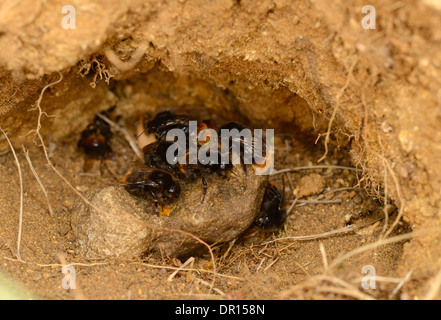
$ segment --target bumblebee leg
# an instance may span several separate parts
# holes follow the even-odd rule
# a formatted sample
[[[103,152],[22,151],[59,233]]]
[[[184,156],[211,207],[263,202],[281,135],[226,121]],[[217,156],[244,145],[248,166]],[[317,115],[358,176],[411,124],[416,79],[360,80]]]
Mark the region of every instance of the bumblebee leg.
[[[201,203],[203,203],[206,195],[207,190],[207,186],[208,186],[207,182],[203,176],[201,178],[203,186],[203,197]]]
[[[95,159],[92,159],[86,156],[84,158],[83,172],[85,173],[90,172],[92,168],[95,161]]]
[[[240,156],[242,167],[245,173],[247,173],[247,170],[245,162],[245,154],[241,149]]]
[[[160,197],[159,198],[157,194],[156,194],[154,190],[148,189],[148,191],[150,194],[154,202],[155,202],[156,208],[158,208],[158,204],[161,204],[162,205]]]
[[[102,159],[101,166],[105,165],[104,166],[107,170],[117,182],[118,181],[121,179],[116,173],[110,166],[110,161],[107,159]],[[101,167],[99,168],[102,169]]]
[[[100,162],[100,176],[102,177],[104,174],[105,167],[104,163],[104,159],[101,159]]]

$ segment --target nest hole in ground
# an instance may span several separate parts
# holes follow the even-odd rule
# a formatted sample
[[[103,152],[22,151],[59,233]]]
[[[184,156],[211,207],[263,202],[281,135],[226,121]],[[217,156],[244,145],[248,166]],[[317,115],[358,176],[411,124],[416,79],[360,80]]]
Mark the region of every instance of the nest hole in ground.
[[[323,143],[329,120],[321,114],[314,113],[303,98],[285,88],[261,87],[248,81],[242,76],[223,76],[215,83],[209,74],[199,78],[191,73],[170,72],[158,63],[146,69],[110,79],[109,84],[92,73],[79,77],[81,65],[64,74],[62,82],[48,90],[41,104],[44,111],[57,113],[59,117],[42,119],[42,131],[52,161],[58,169],[81,193],[95,187],[103,187],[117,183],[114,175],[121,177],[127,172],[133,153],[126,141],[116,133],[112,140],[113,156],[106,162],[107,170],[99,160],[85,171],[85,157],[77,147],[80,134],[97,113],[116,106],[111,116],[135,136],[135,127],[141,115],[146,119],[165,109],[196,115],[201,119],[211,119],[219,125],[228,121],[239,121],[252,128],[275,129],[275,170],[320,165],[329,167],[297,170],[269,177],[280,187],[285,186],[286,208],[290,207],[294,199],[298,198],[282,229],[274,232],[250,236],[245,235],[232,242],[213,245],[218,272],[232,277],[219,277],[216,287],[223,292],[238,292],[248,298],[273,298],[318,274],[322,274],[326,265],[346,253],[371,242],[384,230],[384,210],[388,211],[391,221],[396,215],[394,204],[389,201],[386,210],[383,190],[370,190],[363,185],[362,172],[351,169],[337,169],[333,166],[353,167],[350,155],[351,141],[349,135],[332,133],[328,146],[329,150],[325,159],[317,163],[325,151]],[[165,281],[169,272],[149,267],[148,263],[158,265],[172,265],[177,262],[163,257],[159,259],[148,256],[134,264],[108,261],[97,267],[80,254],[70,226],[70,212],[76,196],[47,166],[40,149],[28,145],[34,166],[46,187],[55,213],[51,218],[44,209],[46,205],[39,188],[28,169],[24,172],[27,198],[21,257],[36,265],[39,283],[32,282],[35,273],[16,269],[14,262],[8,261],[5,266],[6,270],[24,281],[34,292],[45,297],[69,294],[62,289],[53,293],[53,271],[37,265],[44,263],[57,263],[57,253],[64,252],[68,261],[84,262],[85,266],[79,268],[87,277],[88,281],[80,282],[84,296],[105,298],[116,295],[121,298],[128,294],[124,284],[128,278],[137,279],[131,292],[144,298],[168,298],[190,293],[194,294],[206,292],[206,287],[200,282],[194,285],[192,280],[196,275],[187,273],[177,276],[173,285]],[[362,277],[362,267],[375,263],[377,275],[394,276],[403,246],[403,242],[355,256],[335,267],[336,274],[349,281]],[[340,229],[352,224],[364,224],[373,223],[355,232],[343,233],[310,241],[272,241],[278,238],[318,234]],[[16,199],[11,198],[9,211],[1,219],[10,243],[16,238]],[[209,254],[196,258],[195,267],[211,271]],[[13,157],[9,155],[1,158],[6,174],[14,175]],[[385,296],[395,284],[385,283],[374,293],[376,297]],[[409,232],[409,225],[400,224],[394,233]],[[212,275],[208,271],[196,277],[210,281]],[[288,293],[293,297],[307,295],[306,290]],[[98,79],[95,89],[89,85]],[[106,276],[106,287],[101,281]],[[30,130],[24,125],[22,131]]]

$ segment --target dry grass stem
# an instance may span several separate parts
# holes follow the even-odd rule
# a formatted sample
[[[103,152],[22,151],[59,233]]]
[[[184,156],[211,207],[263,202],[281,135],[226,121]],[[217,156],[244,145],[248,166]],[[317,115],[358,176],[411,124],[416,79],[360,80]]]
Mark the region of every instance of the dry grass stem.
[[[403,279],[401,279],[401,280],[396,287],[391,293],[388,298],[391,299],[392,299],[406,282],[409,281],[409,280],[411,276],[413,271],[409,271]],[[376,277],[376,281],[378,281],[378,277]]]
[[[0,126],[0,131],[2,132],[6,139],[14,156],[18,171],[20,186],[20,196],[19,217],[18,237],[17,242],[17,250],[16,254],[18,259],[22,261],[20,254],[20,248],[22,231],[23,215],[23,182],[21,168],[19,161],[14,148],[6,133],[5,133],[1,127]]]
[[[48,195],[45,188],[38,175],[34,167],[33,166],[31,159],[30,160],[28,149],[27,151],[23,145],[22,146],[23,150],[27,161],[31,170],[39,185],[41,189],[45,196],[49,212],[52,217],[54,216],[54,214],[49,200]]]
[[[433,279],[431,279],[432,283],[429,289],[423,299],[426,300],[431,300],[435,299],[438,295],[441,284],[441,268]]]
[[[377,247],[406,240],[433,232],[440,232],[439,227],[428,228],[417,232],[413,232],[400,235],[385,239],[380,239],[375,242],[358,248],[351,251],[336,259],[330,264],[330,268],[336,267],[340,264],[347,259],[360,253],[374,249],[378,248]]]
[[[321,239],[330,237],[338,234],[342,234],[350,232],[354,232],[359,229],[373,224],[383,219],[383,217],[380,218],[375,220],[364,224],[356,225],[352,225],[348,226],[338,229],[323,233],[303,236],[297,236],[283,237],[268,241],[261,244],[259,245],[265,245],[278,241],[290,240],[295,241],[307,241]]]
[[[324,245],[322,241],[319,242],[320,253],[321,251],[322,260],[325,273],[327,271],[329,266],[328,265],[328,261],[327,256]]]
[[[97,114],[98,118],[99,117],[105,121],[113,128],[117,131],[121,133],[127,141],[134,152],[139,159],[139,160],[143,161],[143,156],[141,152],[138,147],[137,143],[135,140],[125,128],[120,126],[105,116],[101,114]]]
[[[275,264],[280,258],[281,257],[278,257],[272,261],[263,271],[265,272]]]
[[[281,295],[281,299],[286,299],[295,298],[296,293],[304,291],[309,289],[314,291],[316,293],[330,293],[361,300],[375,300],[373,297],[360,291],[359,289],[343,280],[335,277],[324,275],[319,275],[312,278],[305,282],[295,286],[286,291]],[[326,282],[329,284],[322,284]]]
[[[287,216],[289,216],[289,215],[293,209],[296,204],[297,204],[298,198],[296,197],[293,201],[289,208],[288,208],[287,212]]]
[[[308,204],[333,204],[340,203],[343,201],[340,199],[336,199],[332,200],[297,200],[298,206]]]
[[[172,281],[173,279],[179,271],[182,271],[185,267],[189,266],[187,265],[193,266],[194,260],[195,260],[194,257],[191,257],[177,269],[167,278],[167,281]]]
[[[219,289],[215,288],[213,288],[211,284],[199,278],[197,278],[193,279],[197,281],[197,282],[202,284],[208,287],[215,292],[222,296],[225,296],[225,293]]]
[[[290,168],[283,169],[272,172],[271,175],[276,175],[284,173],[299,171],[304,170],[324,169],[349,170],[355,171],[359,171],[359,169],[352,167],[345,166],[331,165],[318,165],[314,166],[302,166]]]
[[[139,45],[139,46],[132,55],[132,56],[128,61],[124,62],[120,60],[120,59],[115,53],[112,49],[108,48],[105,49],[104,52],[108,60],[120,71],[128,71],[133,69],[141,60],[145,54],[146,51],[148,46],[148,42],[146,41],[142,41]]]
[[[258,273],[263,263],[266,259],[266,257],[263,257],[258,266],[256,270],[256,273]]]

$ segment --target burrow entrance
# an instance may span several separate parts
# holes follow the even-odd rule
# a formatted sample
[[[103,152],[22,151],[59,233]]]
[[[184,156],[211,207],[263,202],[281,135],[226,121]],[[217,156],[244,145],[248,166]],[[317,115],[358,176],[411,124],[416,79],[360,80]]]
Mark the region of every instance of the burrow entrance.
[[[346,284],[352,288],[341,296],[352,298],[369,294],[361,288],[362,266],[375,264],[377,274],[393,278],[402,252],[402,242],[339,260],[346,253],[373,242],[383,233],[385,211],[390,215],[389,225],[397,213],[393,203],[384,203],[384,191],[367,189],[362,180],[363,172],[354,166],[349,155],[352,139],[344,134],[332,134],[326,158],[318,164],[325,151],[323,141],[329,119],[311,109],[306,101],[286,88],[261,87],[239,76],[215,84],[208,78],[199,78],[189,73],[169,72],[159,63],[120,78],[101,79],[95,65],[86,73],[83,62],[63,75],[61,82],[49,88],[42,99],[41,109],[56,118],[42,118],[42,132],[50,159],[62,175],[82,194],[92,188],[114,185],[127,171],[134,154],[124,137],[115,133],[111,142],[114,152],[104,165],[98,160],[85,171],[85,155],[76,147],[81,132],[97,113],[116,105],[111,117],[135,137],[135,127],[141,116],[145,119],[164,109],[211,118],[214,122],[239,121],[252,128],[275,128],[275,169],[288,171],[269,177],[278,186],[285,186],[286,206],[290,213],[283,228],[275,232],[250,236],[246,234],[228,243],[212,244],[218,273],[213,291],[208,291],[214,269],[208,253],[194,258],[189,271],[180,271],[171,281],[167,281],[173,271],[185,262],[172,257],[154,257],[148,254],[130,261],[110,259],[95,261],[82,256],[71,228],[71,209],[78,196],[48,166],[41,150],[32,143],[33,133],[24,138],[24,133],[36,127],[36,111],[22,113],[21,125],[14,133],[24,141],[34,167],[46,189],[53,213],[49,213],[45,199],[39,186],[28,166],[23,166],[25,205],[20,254],[25,263],[17,262],[14,250],[17,236],[17,209],[19,187],[12,153],[1,155],[2,179],[14,180],[8,193],[1,193],[1,201],[5,209],[0,219],[4,261],[2,269],[25,284],[34,293],[43,298],[71,298],[75,293],[64,290],[60,285],[60,268],[65,263],[75,263],[79,288],[85,298],[142,298],[153,299],[226,295],[255,299],[278,298],[330,298],[342,295],[325,289],[331,287],[342,289]],[[386,283],[371,295],[377,298],[387,298],[395,287],[393,283]],[[324,276],[328,271],[346,281],[344,285]],[[401,223],[395,233],[409,232],[409,227]],[[24,152],[16,148],[21,162],[25,164]],[[322,276],[320,285],[310,279]],[[56,74],[47,79],[58,79]]]

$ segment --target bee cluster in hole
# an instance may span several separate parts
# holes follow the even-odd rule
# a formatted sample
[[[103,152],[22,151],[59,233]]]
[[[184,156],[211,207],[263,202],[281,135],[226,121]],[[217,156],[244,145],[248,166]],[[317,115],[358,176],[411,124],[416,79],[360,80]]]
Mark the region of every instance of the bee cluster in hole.
[[[107,157],[112,151],[112,149],[109,142],[113,135],[110,125],[97,115],[96,115],[93,120],[81,134],[81,138],[78,143],[78,147],[82,149],[87,156],[98,159]],[[108,112],[102,112],[103,115],[108,116]]]
[[[208,161],[198,160],[196,164],[189,164],[189,147],[190,139],[195,139],[198,153],[200,148],[210,140],[210,136],[199,137],[202,130],[211,128],[217,132],[217,142],[222,141],[224,129],[231,130],[236,128],[239,132],[247,127],[238,122],[230,122],[216,128],[212,120],[205,120],[198,122],[196,138],[190,135],[189,123],[192,119],[188,116],[179,114],[169,111],[159,113],[144,125],[145,131],[155,136],[156,141],[143,147],[144,163],[134,165],[121,181],[121,186],[131,194],[141,197],[149,197],[163,210],[175,201],[180,200],[182,184],[200,179],[203,187],[203,195],[201,201],[203,203],[206,195],[208,186],[207,179],[213,177],[226,178],[233,168],[231,159],[233,152],[238,152],[242,168],[246,172],[247,168],[244,159],[248,150],[245,146],[245,139],[239,138],[240,150],[233,150],[232,137],[229,137],[228,157],[229,161],[222,157],[221,148],[217,148],[217,154],[212,157],[218,161]],[[283,191],[279,189],[272,183],[267,184],[261,207],[253,225],[264,231],[271,231],[279,229],[283,224],[286,218],[286,211],[283,207]],[[109,141],[112,136],[109,124],[96,115],[93,121],[82,133],[81,139],[78,144],[88,156],[95,158],[106,156],[112,152]],[[177,152],[174,156],[174,162],[167,161],[167,151],[174,142],[166,139],[167,133],[173,129],[179,129],[186,134],[186,161],[179,161]]]

